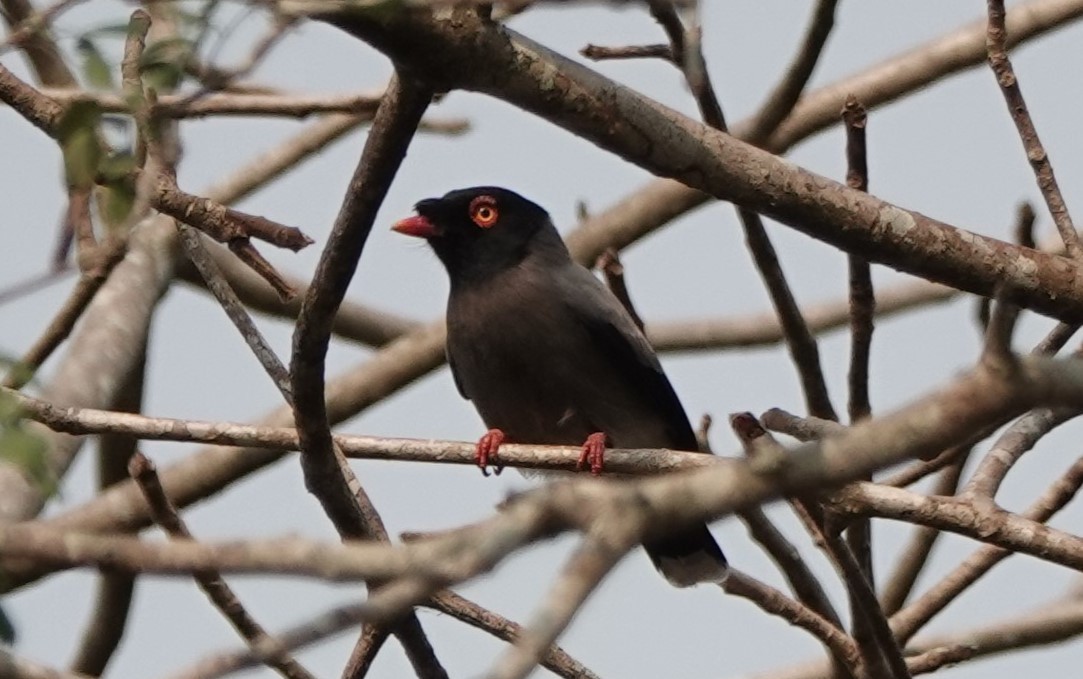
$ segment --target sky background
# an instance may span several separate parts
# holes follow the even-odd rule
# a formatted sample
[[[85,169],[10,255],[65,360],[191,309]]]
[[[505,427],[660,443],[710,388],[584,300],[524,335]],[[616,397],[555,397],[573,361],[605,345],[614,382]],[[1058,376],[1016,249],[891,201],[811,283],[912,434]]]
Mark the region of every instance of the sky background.
[[[349,297],[424,321],[442,314],[447,292],[445,273],[424,244],[387,231],[418,200],[470,185],[495,184],[513,188],[547,208],[562,231],[574,226],[576,201],[600,211],[650,180],[649,174],[548,123],[483,95],[455,92],[430,110],[430,117],[467,117],[473,128],[463,138],[418,135],[379,215]],[[869,114],[870,191],[887,200],[985,235],[1008,239],[1018,201],[1041,199],[992,74],[980,67]],[[563,647],[602,677],[724,677],[747,674],[820,655],[814,639],[711,587],[679,591],[668,586],[636,552],[606,581],[561,640]],[[153,323],[145,412],[156,416],[249,422],[280,405],[280,397],[223,313],[208,296],[179,283],[168,293]],[[633,298],[646,323],[754,312],[770,308],[730,205],[711,203],[622,252]],[[708,66],[730,121],[753,113],[789,60],[806,24],[807,4],[783,0],[728,0],[704,4],[704,44]],[[46,268],[63,202],[59,154],[53,142],[8,109],[0,108],[0,225],[7,247],[0,251],[0,290]],[[885,412],[941,384],[974,362],[979,345],[972,298],[878,322],[873,344],[871,397],[875,412]],[[108,671],[112,677],[162,677],[220,649],[240,647],[236,634],[187,578],[141,578],[125,640]],[[490,515],[496,502],[530,483],[514,473],[484,479],[474,468],[402,463],[352,463],[392,533],[450,527]],[[705,411],[717,417],[711,443],[720,454],[735,454],[737,443],[724,425],[727,413],[779,407],[803,411],[798,382],[784,347],[664,357],[664,365],[693,422]],[[824,85],[984,15],[985,2],[843,0],[834,32],[810,86]],[[1083,92],[1075,65],[1083,62],[1083,28],[1075,24],[1012,53],[1023,90],[1070,207],[1077,205],[1083,165],[1077,112]],[[303,485],[296,457],[290,456],[184,513],[197,537],[222,539],[297,534],[333,540],[333,529]],[[365,138],[363,130],[347,137],[236,207],[305,229],[317,244],[298,254],[260,248],[282,270],[310,278]],[[391,71],[378,52],[332,28],[310,22],[296,29],[254,75],[257,80],[308,93],[341,93],[381,88]],[[18,653],[61,668],[69,662],[93,603],[95,574],[68,572],[2,598],[20,633]],[[444,368],[341,426],[340,432],[474,441],[484,430],[471,405],[460,398]],[[181,123],[185,151],[179,177],[182,188],[198,193],[307,123],[236,118]],[[929,626],[935,632],[989,622],[1059,597],[1073,581],[1073,573],[1025,557],[1014,557],[991,573]],[[661,42],[661,30],[642,9],[543,8],[515,17],[510,26],[571,58],[588,42],[611,45]],[[524,622],[544,594],[573,543],[567,538],[529,550],[457,591],[510,618]],[[359,588],[279,578],[229,578],[252,614],[272,631],[286,628],[337,604],[360,598]],[[769,228],[799,302],[837,299],[847,291],[844,254],[773,223]],[[477,676],[505,644],[444,616],[421,610],[420,618],[451,676]],[[1012,472],[1000,496],[1014,510],[1028,503],[1074,460],[1078,429],[1068,426],[1049,437]],[[1083,660],[1083,643],[1077,642],[942,671],[945,677],[1072,676]],[[0,307],[0,353],[18,355],[38,336],[72,286],[72,278]],[[696,109],[676,70],[658,61],[596,64],[599,71],[692,116]],[[734,519],[712,526],[734,565],[777,586],[783,581]],[[796,146],[790,159],[830,178],[845,176],[844,138],[837,127]],[[57,36],[68,51],[87,27],[124,22],[130,5],[96,0],[64,14]],[[846,332],[832,332],[819,345],[835,408],[845,410],[849,342]],[[357,636],[353,631],[298,655],[319,676],[337,676]],[[94,495],[92,456],[84,454],[68,476],[50,513],[76,506]],[[824,578],[842,611],[845,607],[836,578],[783,506],[769,508]],[[919,589],[959,562],[976,546],[963,538],[945,536]],[[875,529],[877,571],[884,576],[910,529],[879,522]],[[224,62],[243,56],[264,25],[258,15],[242,22],[220,51]],[[382,650],[370,677],[406,677],[411,670],[397,642]],[[364,361],[370,349],[336,342],[328,358],[329,378]],[[288,361],[292,325],[258,317],[271,345]],[[143,447],[162,468],[196,450],[187,444],[148,443]],[[1016,344],[1027,349],[1053,324],[1027,315]],[[22,77],[29,77],[21,56],[8,52],[0,60]],[[1083,517],[1071,506],[1053,524],[1071,530]],[[881,287],[907,278],[878,266],[873,277]],[[1053,233],[1047,214],[1039,208],[1039,236]]]

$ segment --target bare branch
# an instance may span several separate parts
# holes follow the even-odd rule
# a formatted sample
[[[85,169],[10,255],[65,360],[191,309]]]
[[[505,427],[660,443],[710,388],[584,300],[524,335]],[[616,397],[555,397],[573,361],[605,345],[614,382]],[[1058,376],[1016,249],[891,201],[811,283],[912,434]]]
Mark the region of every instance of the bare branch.
[[[119,647],[130,620],[136,577],[127,573],[102,571],[98,576],[97,589],[94,606],[71,666],[74,671],[100,677]],[[138,439],[124,434],[105,434],[100,437],[96,453],[98,472],[98,488],[104,489],[128,478],[127,461],[138,448]],[[135,363],[120,388],[113,404],[115,409],[136,413],[142,409],[146,384],[146,348]]]
[[[501,656],[487,676],[491,679],[524,679],[540,661],[602,580],[637,541],[635,525],[627,521],[629,514],[612,516],[604,516],[594,520],[592,527],[568,562],[540,608],[523,629],[512,648]]]
[[[751,599],[767,612],[782,616],[796,625],[803,627],[821,639],[833,659],[835,676],[848,677],[860,677],[861,653],[843,631],[841,620],[820,583],[795,548],[767,517],[762,507],[752,507],[738,514],[749,530],[750,536],[763,547],[785,576],[792,592],[797,596],[801,604],[791,601],[767,586],[732,572],[724,587],[727,592]],[[742,443],[749,459],[772,454],[759,446],[758,441],[767,438],[765,430],[750,413],[737,413],[730,416],[731,427]],[[802,518],[819,539],[818,545],[822,544],[822,537],[803,511]],[[833,631],[822,630],[823,624],[832,627]]]
[[[197,583],[214,605],[249,644],[254,652],[265,646],[273,646],[271,637],[247,612],[233,591],[218,572],[211,570],[203,570],[193,574]],[[129,463],[130,474],[137,482],[158,524],[173,538],[191,541],[193,537],[163,489],[153,464],[140,453],[136,452]],[[286,679],[314,679],[312,675],[285,651],[280,648],[262,654],[264,662],[277,671]]]
[[[849,414],[851,423],[869,416],[871,412],[868,390],[870,352],[876,303],[869,264],[861,256],[850,255],[848,259],[851,314],[851,358],[849,376]],[[855,98],[849,98],[842,111],[847,137],[847,186],[860,191],[868,191],[868,177],[866,143],[867,116],[864,108]]]
[[[1035,175],[1038,185],[1058,231],[1063,239],[1068,256],[1078,260],[1083,256],[1083,248],[1055,177],[1051,163],[1041,142],[1028,110],[1015,72],[1007,53],[1007,32],[1004,0],[987,0],[988,14],[987,44],[989,64],[996,78]]]
[[[309,573],[336,579],[345,577],[386,578],[408,571],[415,578],[430,573],[441,582],[454,582],[487,568],[513,549],[563,526],[595,526],[600,513],[616,509],[621,515],[650,517],[641,539],[683,523],[715,518],[782,494],[798,494],[810,488],[837,485],[933,446],[943,446],[975,429],[1043,402],[1083,404],[1083,365],[1078,361],[1023,357],[1009,384],[1000,373],[980,366],[948,386],[899,411],[853,426],[844,434],[800,447],[768,476],[756,472],[749,463],[714,458],[694,473],[661,475],[629,484],[608,484],[587,479],[551,486],[513,501],[494,519],[443,537],[399,547],[370,544],[318,548],[298,542],[272,543],[253,552],[217,549],[200,545],[147,545],[131,539],[61,533],[41,525],[0,525],[0,551],[12,556],[34,554],[59,563],[94,563],[175,572],[215,567],[225,570],[274,566],[284,572]],[[875,514],[943,528],[1070,567],[1083,567],[1083,539],[1001,511],[977,512],[970,503],[950,498],[926,498],[906,491],[857,482],[832,496],[832,506],[847,513]],[[475,550],[461,550],[461,540],[474,540]],[[402,562],[397,555],[413,555]]]
[[[331,322],[354,272],[378,208],[413,136],[417,124],[431,99],[431,93],[422,86],[395,77],[383,101],[339,215],[321,257],[313,286],[308,290],[297,325],[290,373],[294,398],[293,405],[303,451],[302,464],[308,489],[317,496],[343,536],[371,536],[378,532],[372,515],[364,516],[342,474],[342,468],[334,452],[324,400],[324,360],[330,335]]]
[[[849,283],[851,346],[851,354],[848,375],[848,416],[851,424],[870,416],[872,411],[869,396],[869,369],[876,303],[869,262],[859,255],[849,254],[847,258]],[[847,161],[846,184],[851,188],[863,192],[868,190],[868,173],[866,139],[867,115],[865,109],[857,99],[851,96],[847,98],[841,113],[846,133],[846,155]],[[873,569],[871,524],[869,520],[858,518],[846,529],[846,540],[871,590],[875,591],[875,578]],[[893,649],[890,653],[896,674],[902,671],[903,663],[901,656],[896,654]],[[854,634],[860,644],[865,643],[861,636],[865,630],[855,625]],[[857,620],[862,613],[853,607],[859,602],[852,598],[852,619]],[[883,618],[882,611],[876,610],[875,617]]]
[[[672,48],[667,44],[635,45],[614,47],[589,44],[579,50],[581,55],[596,61],[647,58],[658,58],[670,61],[674,59]]]
[[[809,411],[812,415],[837,420],[824,380],[816,341],[809,330],[784,275],[774,247],[769,238],[759,214],[737,202],[737,212],[745,232],[746,242],[781,323],[787,344],[800,378]],[[698,41],[690,41],[672,3],[665,0],[650,0],[649,4],[652,16],[662,25],[670,39],[676,62],[680,64],[705,122],[716,130],[727,132],[727,126],[721,106],[713,90]]]
[[[1020,418],[1001,434],[983,458],[964,489],[962,495],[976,501],[980,500],[995,501],[997,491],[1013,465],[1043,437],[1058,426],[1080,415],[1080,411],[1075,409],[1043,409],[1032,410]]]
[[[909,605],[892,616],[891,623],[896,635],[904,643],[971,585],[998,563],[1011,554],[1009,550],[986,546],[975,551],[956,568]],[[1083,485],[1083,459],[1075,463],[1063,476],[1046,490],[1021,516],[1040,523],[1046,522],[1069,502]]]
[[[607,284],[611,291],[617,298],[640,330],[644,331],[644,323],[633,305],[627,288],[624,276],[624,268],[615,249],[609,248],[599,257],[596,263],[597,268],[602,271]]]
[[[36,663],[32,661],[16,656],[6,644],[0,647],[0,668],[3,668],[6,677],[13,679],[93,679],[88,675],[62,671]]]
[[[722,586],[726,593],[747,599],[767,613],[781,617],[791,624],[807,631],[818,639],[831,651],[832,655],[851,676],[858,677],[863,676],[861,659],[856,645],[836,624],[822,617],[811,609],[794,601],[777,590],[762,582],[738,570],[732,569],[728,578]]]
[[[771,92],[752,118],[752,126],[745,138],[752,144],[759,146],[777,129],[779,125],[794,109],[818,62],[828,38],[834,26],[834,17],[838,0],[818,0],[812,12],[811,18],[801,45],[780,81]]]
[[[1083,602],[1075,600],[1054,602],[1041,607],[1028,614],[980,626],[967,630],[916,639],[909,648],[925,654],[952,648],[965,648],[970,659],[1059,642],[1077,637],[1083,633]],[[933,666],[931,671],[940,666]]]
[[[847,427],[835,421],[810,416],[802,418],[779,408],[773,408],[760,415],[763,426],[770,430],[785,434],[804,442],[816,440],[845,432]]]
[[[95,295],[105,282],[112,270],[125,256],[127,244],[126,239],[115,239],[100,247],[96,265],[82,275],[70,295],[41,336],[23,355],[15,366],[8,372],[3,381],[3,387],[18,389],[25,385],[33,376],[37,370],[70,334]]]
[[[325,400],[324,363],[334,317],[356,268],[373,221],[433,94],[425,86],[394,76],[376,114],[370,134],[321,257],[312,286],[307,291],[295,331],[290,376],[293,397],[291,403],[300,438],[305,486],[319,501],[342,538],[388,539],[378,512],[336,448],[331,435]],[[412,611],[394,630],[404,644],[415,669],[422,677],[447,677]],[[343,676],[360,677],[372,657],[366,649],[379,650],[373,633],[364,633]],[[375,591],[370,592],[370,599],[379,596],[378,583]]]
[[[505,641],[514,641],[522,633],[522,627],[516,623],[471,602],[449,590],[445,590],[434,595],[421,605],[445,614]],[[572,657],[559,646],[553,645],[540,659],[540,664],[556,674],[567,679],[598,679],[597,675]]]
[[[227,116],[293,117],[302,118],[318,114],[346,114],[365,120],[371,120],[383,96],[384,92],[367,92],[339,95],[308,95],[285,93],[262,93],[224,93],[206,94],[196,99],[189,95],[168,95],[160,97],[151,107],[151,116],[167,119],[201,118]],[[93,102],[105,113],[130,113],[129,104],[119,95],[76,89],[57,89],[45,88],[40,91],[58,103],[67,106],[75,102]],[[469,122],[459,117],[424,122],[419,126],[421,130],[453,135],[465,132],[469,126]]]
[[[180,222],[176,222],[180,241],[189,259],[196,268],[208,288],[231,320],[278,389],[289,402],[291,396],[289,374],[245,310],[237,296],[224,278],[194,229]]]
[[[941,533],[934,529],[922,525],[913,529],[908,543],[899,553],[895,561],[895,567],[887,579],[880,595],[881,607],[886,615],[891,616],[902,608],[913,590],[918,578],[928,563],[928,559]],[[963,469],[965,459],[959,459],[943,469],[930,494],[946,496],[955,494]]]
[[[336,607],[268,639],[255,650],[248,648],[236,651],[223,651],[206,656],[190,666],[170,675],[168,679],[215,679],[230,673],[260,665],[263,657],[271,651],[270,646],[286,652],[297,650],[345,631],[361,623],[364,618],[364,604],[354,603]]]

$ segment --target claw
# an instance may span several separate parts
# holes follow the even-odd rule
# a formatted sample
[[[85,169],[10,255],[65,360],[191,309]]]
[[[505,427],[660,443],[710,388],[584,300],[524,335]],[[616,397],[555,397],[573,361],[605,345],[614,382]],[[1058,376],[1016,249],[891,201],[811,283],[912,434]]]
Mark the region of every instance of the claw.
[[[505,441],[505,433],[499,429],[491,429],[480,438],[476,446],[474,461],[486,477],[490,475],[487,467],[492,465],[494,469],[494,474],[499,475],[503,469],[497,458],[500,445]]]
[[[604,462],[604,456],[607,437],[605,433],[600,432],[596,432],[589,435],[583,445],[581,453],[576,467],[579,472],[589,465],[590,473],[596,476],[602,473]]]

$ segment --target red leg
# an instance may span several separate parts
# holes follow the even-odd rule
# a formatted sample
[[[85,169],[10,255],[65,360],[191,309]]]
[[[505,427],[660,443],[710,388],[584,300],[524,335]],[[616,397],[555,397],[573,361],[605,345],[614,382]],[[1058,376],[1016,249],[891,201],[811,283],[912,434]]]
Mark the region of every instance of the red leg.
[[[497,476],[502,472],[503,468],[497,459],[499,448],[506,438],[502,430],[493,428],[489,430],[486,434],[481,437],[476,446],[475,455],[475,462],[481,470],[484,476],[489,476],[489,472],[486,468],[491,464],[494,468],[494,472]]]
[[[601,432],[597,432],[589,435],[583,445],[581,453],[577,464],[577,470],[582,470],[588,466],[592,475],[598,475],[602,472],[604,464],[604,456],[607,438],[606,434]]]

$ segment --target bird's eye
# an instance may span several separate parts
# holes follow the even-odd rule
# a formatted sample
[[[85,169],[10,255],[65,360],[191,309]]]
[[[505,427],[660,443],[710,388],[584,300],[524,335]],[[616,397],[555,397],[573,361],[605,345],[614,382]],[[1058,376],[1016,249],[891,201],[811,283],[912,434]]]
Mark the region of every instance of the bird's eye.
[[[488,196],[481,196],[472,201],[470,208],[470,217],[478,227],[485,229],[492,227],[497,221],[499,214],[494,200]]]

